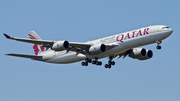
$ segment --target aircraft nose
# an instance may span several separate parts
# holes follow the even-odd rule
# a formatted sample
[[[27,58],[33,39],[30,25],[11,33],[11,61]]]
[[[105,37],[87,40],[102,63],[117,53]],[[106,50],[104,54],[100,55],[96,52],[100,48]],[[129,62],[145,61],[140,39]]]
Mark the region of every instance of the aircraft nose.
[[[169,29],[169,34],[170,36],[173,32],[173,30],[171,29]]]
[[[165,32],[164,35],[166,38],[170,36],[173,32],[173,30],[169,28],[169,29],[166,30],[166,34]]]

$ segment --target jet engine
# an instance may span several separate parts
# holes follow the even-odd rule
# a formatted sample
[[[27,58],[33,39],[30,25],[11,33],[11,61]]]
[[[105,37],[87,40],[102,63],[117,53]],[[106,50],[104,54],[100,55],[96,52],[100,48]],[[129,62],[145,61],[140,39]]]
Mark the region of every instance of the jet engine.
[[[146,56],[143,57],[138,60],[146,60],[152,58],[153,54],[154,53],[150,50],[146,50]]]
[[[62,51],[69,48],[69,42],[67,41],[58,41],[56,42],[55,42],[51,48],[53,50],[58,51]]]
[[[146,50],[143,48],[135,48],[137,49],[133,49],[129,55],[131,57],[134,59],[138,59],[144,57],[146,54]]]
[[[132,50],[129,55],[129,57],[132,57],[133,59],[146,60],[152,58],[153,54],[154,53],[150,50],[146,50],[143,48],[135,48],[137,49],[132,49]]]
[[[106,46],[103,44],[98,44],[94,45],[89,48],[89,52],[92,54],[96,54],[101,53],[106,51]]]

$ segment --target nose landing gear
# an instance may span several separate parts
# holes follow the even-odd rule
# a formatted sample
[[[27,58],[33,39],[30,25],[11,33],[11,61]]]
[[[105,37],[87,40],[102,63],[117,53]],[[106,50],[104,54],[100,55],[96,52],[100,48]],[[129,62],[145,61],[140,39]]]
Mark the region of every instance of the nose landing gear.
[[[163,41],[159,40],[156,42],[158,45],[156,47],[159,51],[161,48],[162,47],[158,44],[161,44],[162,42]]]

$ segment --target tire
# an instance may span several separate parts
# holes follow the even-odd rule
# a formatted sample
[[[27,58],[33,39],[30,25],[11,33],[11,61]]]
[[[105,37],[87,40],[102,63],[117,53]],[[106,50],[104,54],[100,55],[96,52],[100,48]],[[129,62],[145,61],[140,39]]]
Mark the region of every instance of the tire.
[[[109,65],[108,67],[110,70],[111,66],[111,65]]]
[[[88,66],[88,62],[87,63],[86,61],[85,66]]]
[[[81,65],[84,66],[85,66],[85,62],[82,62]]]
[[[105,68],[108,68],[108,64],[105,64]]]
[[[100,62],[96,61],[96,65],[99,65],[99,63]]]
[[[90,58],[88,62],[91,63],[92,61]]]
[[[113,63],[110,61],[108,61],[108,64],[111,65]]]
[[[101,66],[102,64],[102,62],[98,62],[98,65]]]
[[[95,61],[92,61],[92,64],[95,64]]]
[[[110,63],[113,65],[115,65],[115,62],[113,61]]]
[[[159,49],[161,49],[161,46],[159,46]]]
[[[157,46],[156,48],[160,50],[161,48],[161,46]]]

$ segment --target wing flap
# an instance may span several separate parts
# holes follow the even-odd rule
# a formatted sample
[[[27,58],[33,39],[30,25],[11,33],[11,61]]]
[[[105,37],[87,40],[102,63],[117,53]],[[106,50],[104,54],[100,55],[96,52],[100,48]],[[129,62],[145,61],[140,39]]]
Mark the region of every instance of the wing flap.
[[[70,46],[73,47],[77,47],[83,49],[91,47],[91,45],[90,44],[82,43],[73,42],[69,42]]]
[[[86,48],[90,48],[92,45],[93,44],[82,43],[70,42],[69,44],[71,45],[69,46],[81,48],[82,49]],[[114,47],[118,46],[118,44],[105,44],[105,46],[109,49],[113,48]]]
[[[107,49],[108,50],[113,48],[119,45],[114,43],[112,44],[105,44],[105,45]]]
[[[78,53],[76,54],[81,53],[85,55],[86,55],[86,54],[89,50],[89,48],[94,44],[84,43],[71,42],[69,43],[71,47],[67,50],[70,51],[74,51]],[[112,44],[105,44],[105,45],[107,49],[108,50],[113,48],[119,45],[114,43]]]

